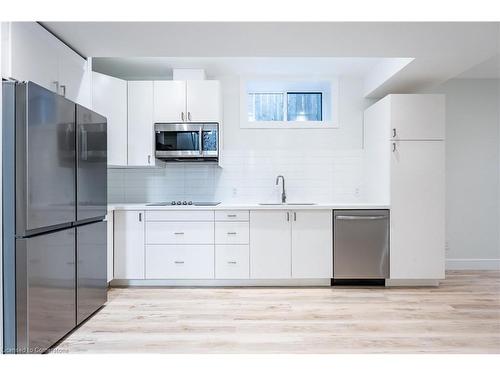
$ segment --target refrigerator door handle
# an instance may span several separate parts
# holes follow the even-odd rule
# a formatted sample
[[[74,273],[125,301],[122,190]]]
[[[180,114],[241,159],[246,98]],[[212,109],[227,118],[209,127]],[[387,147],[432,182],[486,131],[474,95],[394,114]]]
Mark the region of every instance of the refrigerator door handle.
[[[335,217],[337,221],[338,220],[375,220],[386,219],[389,217],[385,215],[369,216],[361,216],[363,215],[356,216],[340,215]]]
[[[82,126],[81,131],[81,156],[82,160],[88,160],[88,133]]]

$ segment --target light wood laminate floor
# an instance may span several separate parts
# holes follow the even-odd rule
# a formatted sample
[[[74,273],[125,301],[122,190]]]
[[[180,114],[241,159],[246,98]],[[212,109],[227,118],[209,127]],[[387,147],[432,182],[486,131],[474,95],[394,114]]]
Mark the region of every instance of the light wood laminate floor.
[[[500,272],[492,271],[450,271],[440,287],[408,288],[245,288],[111,288],[107,305],[57,347],[57,352],[82,353],[353,353],[500,353]]]

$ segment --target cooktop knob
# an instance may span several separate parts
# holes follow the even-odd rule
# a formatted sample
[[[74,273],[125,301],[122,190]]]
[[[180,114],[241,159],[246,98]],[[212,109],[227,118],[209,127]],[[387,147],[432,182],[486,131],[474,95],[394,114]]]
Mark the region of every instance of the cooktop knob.
[[[189,202],[186,204],[191,205],[194,203],[192,201],[187,201]]]
[[[180,205],[183,203],[181,201],[176,201],[178,202],[175,204]]]
[[[171,201],[171,205],[176,205],[176,202],[175,201]]]
[[[187,205],[187,201],[183,201],[182,203],[183,205]]]

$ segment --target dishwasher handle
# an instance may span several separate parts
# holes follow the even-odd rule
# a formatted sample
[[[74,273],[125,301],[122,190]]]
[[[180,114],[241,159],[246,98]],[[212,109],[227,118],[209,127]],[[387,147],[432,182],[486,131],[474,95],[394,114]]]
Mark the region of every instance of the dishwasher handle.
[[[375,220],[388,219],[388,216],[386,215],[367,216],[359,215],[353,216],[355,215],[339,215],[335,217],[335,219],[340,220]]]

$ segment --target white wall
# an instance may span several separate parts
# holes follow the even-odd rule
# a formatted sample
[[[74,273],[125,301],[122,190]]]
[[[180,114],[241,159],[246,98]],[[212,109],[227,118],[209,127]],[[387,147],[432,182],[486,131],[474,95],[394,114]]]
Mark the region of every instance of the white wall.
[[[446,94],[446,235],[448,247],[446,256],[448,269],[479,268],[500,268],[500,239],[499,235],[500,221],[500,154],[499,150],[500,138],[499,105],[500,101],[499,94],[500,81],[484,79],[454,79],[445,83],[432,91]]]
[[[224,168],[210,165],[184,163],[180,164],[168,164],[165,169],[112,169],[108,172],[109,202],[149,202],[176,199],[215,200],[241,202],[277,201],[280,189],[275,187],[275,175],[282,174],[286,177],[288,201],[336,202],[353,202],[362,200],[362,193],[359,189],[362,177],[362,123],[363,111],[373,102],[363,98],[363,82],[362,78],[342,77],[339,82],[339,129],[242,129],[239,125],[239,77],[218,77],[222,82],[224,113]]]

